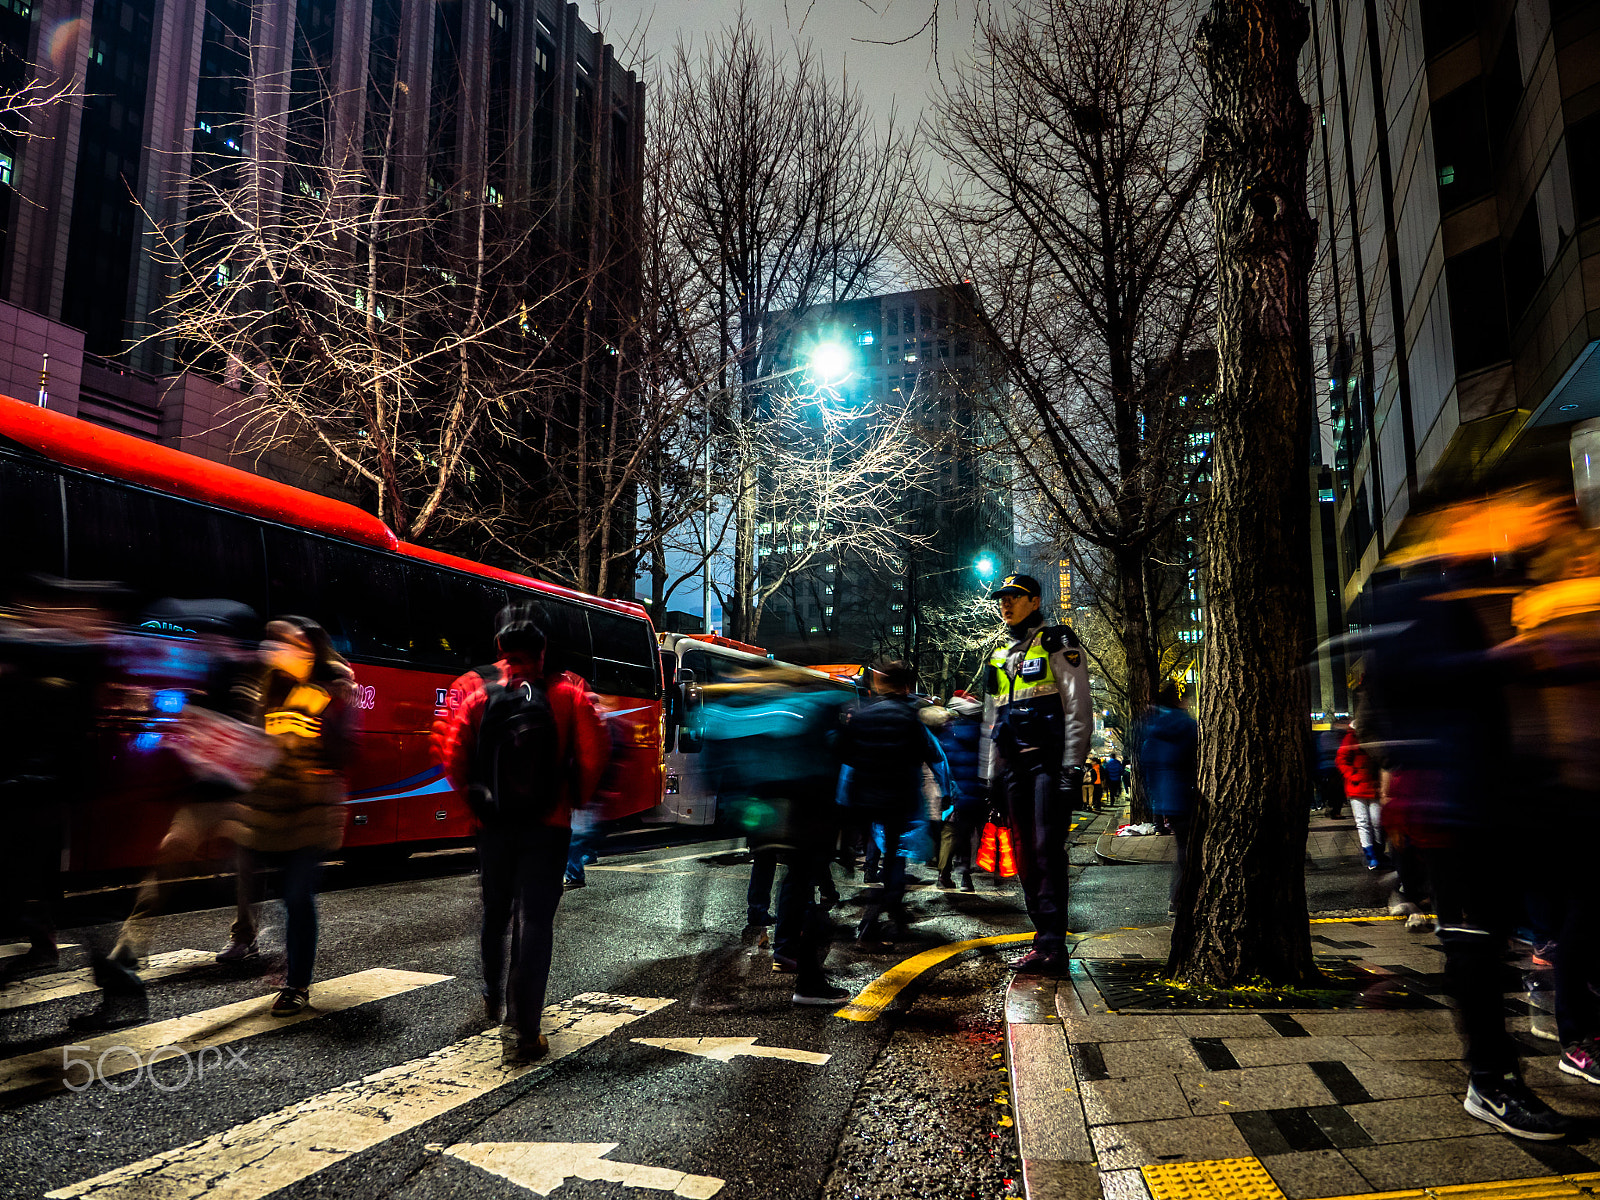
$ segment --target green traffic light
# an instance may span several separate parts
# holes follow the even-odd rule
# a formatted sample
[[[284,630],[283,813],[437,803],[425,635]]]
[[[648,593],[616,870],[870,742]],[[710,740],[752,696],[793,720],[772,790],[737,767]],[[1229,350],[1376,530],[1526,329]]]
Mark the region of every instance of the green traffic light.
[[[986,555],[978,559],[974,564],[974,568],[980,579],[987,581],[993,578],[996,572],[996,564],[993,558]]]

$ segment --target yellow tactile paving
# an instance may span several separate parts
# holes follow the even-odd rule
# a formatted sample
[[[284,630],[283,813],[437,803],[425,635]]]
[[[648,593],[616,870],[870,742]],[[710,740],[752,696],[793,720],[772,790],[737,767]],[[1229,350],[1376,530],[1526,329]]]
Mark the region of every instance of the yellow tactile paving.
[[[1233,1159],[1148,1165],[1141,1170],[1153,1200],[1285,1200],[1284,1194],[1258,1159],[1246,1157]],[[1325,1198],[1328,1200],[1560,1200],[1592,1196],[1600,1185],[1600,1172],[1441,1186]]]
[[[1284,1194],[1257,1158],[1245,1157],[1232,1159],[1150,1165],[1141,1168],[1153,1200],[1285,1200]]]

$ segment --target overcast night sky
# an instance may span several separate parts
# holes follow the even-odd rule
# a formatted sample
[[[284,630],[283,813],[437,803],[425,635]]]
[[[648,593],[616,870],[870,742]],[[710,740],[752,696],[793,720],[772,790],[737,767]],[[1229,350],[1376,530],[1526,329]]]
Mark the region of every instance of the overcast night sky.
[[[770,29],[781,45],[793,38],[814,43],[832,76],[846,68],[880,122],[896,106],[902,122],[913,122],[922,112],[935,79],[928,31],[902,45],[871,44],[907,38],[926,22],[936,0],[870,0],[871,6],[858,0],[747,0],[745,10],[757,28]],[[698,43],[733,20],[739,8],[738,0],[581,0],[583,19],[603,29],[626,66],[638,68],[646,55],[665,59],[680,37]],[[973,17],[980,0],[940,0],[939,59],[945,67],[972,47]]]

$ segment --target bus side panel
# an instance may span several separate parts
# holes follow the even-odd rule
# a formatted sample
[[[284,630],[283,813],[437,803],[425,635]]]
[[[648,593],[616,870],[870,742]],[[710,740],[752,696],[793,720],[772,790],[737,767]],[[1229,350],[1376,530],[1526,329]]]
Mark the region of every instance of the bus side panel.
[[[600,696],[599,703],[611,741],[612,766],[607,776],[613,789],[603,802],[602,816],[606,818],[627,817],[653,809],[663,800],[663,779],[661,744],[662,703],[658,700],[643,700],[631,697]]]

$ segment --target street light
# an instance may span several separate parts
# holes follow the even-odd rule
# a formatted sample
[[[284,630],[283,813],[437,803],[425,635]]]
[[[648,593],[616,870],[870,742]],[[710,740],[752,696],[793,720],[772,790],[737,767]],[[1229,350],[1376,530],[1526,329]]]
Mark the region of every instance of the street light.
[[[989,555],[983,555],[978,558],[974,564],[974,569],[981,581],[988,582],[994,578],[997,568],[997,562]]]
[[[825,342],[815,346],[810,358],[811,370],[825,383],[833,383],[843,379],[850,371],[850,361],[848,353],[842,345],[832,342]]]

